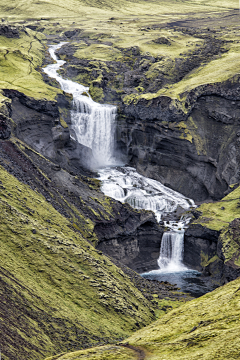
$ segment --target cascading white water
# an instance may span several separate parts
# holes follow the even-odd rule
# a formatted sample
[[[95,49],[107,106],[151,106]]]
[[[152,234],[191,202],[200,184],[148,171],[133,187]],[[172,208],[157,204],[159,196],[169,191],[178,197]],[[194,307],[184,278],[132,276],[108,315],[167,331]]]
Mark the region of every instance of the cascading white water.
[[[96,104],[91,98],[84,96],[78,96],[73,97],[73,108],[71,116],[72,122],[77,138],[78,142],[86,146],[91,147],[94,157],[97,162],[98,166],[102,166],[111,165],[114,161],[113,157],[114,141],[114,132],[115,128],[114,124],[116,115],[116,107],[107,105]]]
[[[159,182],[140,175],[132,167],[121,167],[113,168],[105,166],[116,165],[116,161],[113,156],[116,107],[109,105],[102,105],[97,103],[92,100],[88,92],[88,88],[69,80],[63,79],[57,72],[66,61],[57,59],[55,53],[64,43],[50,46],[49,51],[56,63],[49,65],[43,69],[49,76],[54,78],[60,83],[62,90],[73,95],[73,108],[71,112],[71,117],[72,123],[78,142],[91,148],[98,167],[106,167],[99,170],[100,179],[102,182],[102,191],[107,195],[122,202],[128,203],[135,208],[140,209],[153,210],[158,221],[160,221],[162,214],[176,211],[179,209],[186,210],[195,205],[193,200],[189,199],[178,193],[166,187]],[[185,220],[169,224],[172,230],[164,234],[162,240],[160,252],[160,256],[158,261],[160,270],[175,271],[186,269],[182,264],[184,229],[187,221]]]
[[[165,272],[173,272],[186,270],[186,267],[182,264],[184,247],[184,231],[170,231],[163,234],[160,251],[160,255],[158,261],[159,269]]]
[[[119,167],[115,168],[107,168],[99,170],[100,179],[102,182],[102,191],[107,195],[124,203],[128,203],[133,207],[138,209],[153,210],[158,221],[160,221],[162,214],[176,211],[179,209],[186,210],[195,205],[194,204],[193,200],[187,198],[173,190],[164,186],[158,181],[141,176],[134,168],[128,167]],[[175,225],[178,227],[183,227],[183,223]]]
[[[71,114],[72,126],[75,132],[78,142],[92,149],[93,157],[95,161],[95,167],[105,166],[112,165],[116,162],[113,156],[114,144],[115,121],[117,109],[115,106],[99,104],[93,101],[88,92],[89,88],[69,80],[63,79],[57,72],[61,66],[66,62],[58,59],[55,53],[64,43],[60,44],[50,46],[49,50],[50,54],[55,61],[55,63],[50,65],[43,69],[46,74],[55,79],[60,83],[62,90],[73,95],[73,107]]]

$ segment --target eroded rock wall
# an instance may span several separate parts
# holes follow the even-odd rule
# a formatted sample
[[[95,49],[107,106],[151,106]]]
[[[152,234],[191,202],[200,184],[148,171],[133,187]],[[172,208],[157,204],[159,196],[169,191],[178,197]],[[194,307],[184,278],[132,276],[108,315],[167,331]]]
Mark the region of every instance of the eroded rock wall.
[[[144,175],[153,178],[191,198],[198,202],[210,199],[217,200],[223,197],[229,185],[239,181],[239,158],[240,154],[239,143],[240,119],[240,107],[238,78],[234,86],[227,82],[221,86],[212,86],[211,90],[204,88],[198,89],[193,93],[189,93],[186,99],[186,107],[190,110],[183,111],[178,102],[174,102],[170,98],[162,97],[151,100],[141,100],[136,104],[123,104],[118,124],[118,145],[127,152],[129,163]]]

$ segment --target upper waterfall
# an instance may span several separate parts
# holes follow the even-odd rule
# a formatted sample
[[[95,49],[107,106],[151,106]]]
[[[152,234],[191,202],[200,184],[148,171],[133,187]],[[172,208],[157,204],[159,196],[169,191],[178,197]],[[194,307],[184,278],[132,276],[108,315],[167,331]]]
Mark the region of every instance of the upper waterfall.
[[[89,94],[89,88],[72,81],[64,79],[58,74],[58,70],[66,62],[58,59],[55,53],[64,43],[61,43],[57,45],[50,45],[49,50],[50,54],[55,61],[55,63],[50,65],[43,69],[47,75],[57,80],[61,86],[61,89],[66,92],[72,94],[73,98],[73,108],[71,112],[71,116],[72,126],[75,132],[76,138],[78,142],[92,149],[95,167],[114,165],[116,161],[114,158],[114,144],[115,122],[117,108],[112,105],[101,104],[94,102]]]

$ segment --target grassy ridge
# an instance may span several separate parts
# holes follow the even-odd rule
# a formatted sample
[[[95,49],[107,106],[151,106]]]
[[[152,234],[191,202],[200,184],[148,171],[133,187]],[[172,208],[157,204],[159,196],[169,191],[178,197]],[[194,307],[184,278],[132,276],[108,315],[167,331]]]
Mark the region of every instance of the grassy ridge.
[[[240,263],[239,223],[240,213],[239,209],[240,205],[240,186],[220,201],[214,203],[210,203],[202,204],[198,209],[201,215],[198,219],[193,222],[195,224],[199,224],[210,229],[215,230],[221,231],[219,239],[219,244],[221,244],[221,250],[223,254],[224,258],[224,263],[227,264],[229,263],[231,267],[239,267]],[[214,258],[210,259],[205,259],[205,266],[211,262],[219,260],[217,254]]]
[[[239,206],[240,192],[240,187],[239,187],[233,191],[222,199],[222,200],[217,202],[211,203],[202,204],[197,210],[202,214],[198,219],[193,222],[195,223],[199,223],[206,226],[211,229],[216,230],[221,230],[236,218],[240,216]]]

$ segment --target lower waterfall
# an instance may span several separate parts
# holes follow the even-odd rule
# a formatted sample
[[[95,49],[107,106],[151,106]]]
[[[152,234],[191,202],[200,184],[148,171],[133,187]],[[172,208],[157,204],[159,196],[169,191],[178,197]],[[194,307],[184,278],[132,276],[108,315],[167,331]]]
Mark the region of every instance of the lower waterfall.
[[[158,263],[160,270],[168,271],[172,272],[177,271],[181,271],[186,270],[186,267],[182,264],[184,248],[184,231],[172,231],[168,232],[164,232],[161,243],[160,254],[158,261]]]
[[[45,73],[58,81],[64,91],[73,95],[73,106],[71,114],[72,127],[74,131],[72,139],[92,149],[95,167],[98,171],[102,185],[102,190],[104,194],[124,203],[129,203],[133,208],[151,210],[155,213],[156,220],[160,221],[164,215],[165,219],[171,213],[180,214],[194,206],[194,201],[171,189],[166,187],[156,180],[150,179],[140,175],[134,168],[121,166],[119,162],[114,157],[114,139],[116,115],[117,111],[116,107],[111,105],[104,105],[94,102],[88,92],[88,88],[72,81],[64,79],[59,75],[58,71],[65,61],[58,59],[55,53],[64,43],[56,45],[50,45],[49,50],[50,54],[56,63],[49,65],[43,69]],[[189,283],[191,289],[198,280],[200,273],[188,269],[183,265],[184,231],[188,222],[188,218],[177,221],[165,221],[164,225],[171,230],[164,233],[161,243],[160,253],[158,261],[159,269],[141,275],[150,279],[156,279],[162,281],[166,280],[181,287],[182,291],[189,291]],[[194,290],[198,297],[208,291],[200,286],[200,289]],[[187,282],[188,287],[184,287]],[[166,275],[170,273],[170,277]]]

